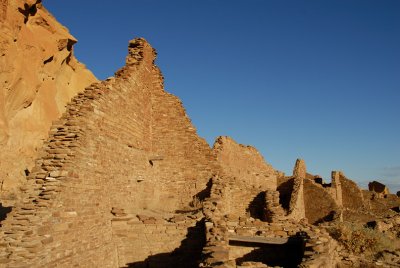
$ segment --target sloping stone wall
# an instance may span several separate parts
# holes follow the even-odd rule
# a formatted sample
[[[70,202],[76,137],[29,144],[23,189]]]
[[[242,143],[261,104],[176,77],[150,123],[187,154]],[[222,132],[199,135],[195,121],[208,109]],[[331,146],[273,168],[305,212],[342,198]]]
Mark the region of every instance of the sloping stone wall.
[[[272,166],[264,160],[263,156],[259,153],[257,149],[251,146],[246,146],[235,142],[231,137],[222,136],[217,138],[213,146],[213,150],[224,174],[240,178],[248,184],[265,189],[276,190],[277,184],[276,172]]]
[[[163,90],[161,73],[154,64],[155,52],[144,39],[136,39],[130,43],[126,66],[116,73],[116,78],[92,85],[73,99],[66,112],[59,121],[53,124],[49,137],[29,178],[23,199],[2,223],[0,263],[28,265],[32,267],[52,267],[56,264],[61,266],[114,267],[122,264],[118,262],[119,248],[138,242],[134,239],[121,241],[113,238],[112,208],[124,208],[130,213],[137,213],[146,210],[169,213],[184,208],[197,193],[205,189],[214,167],[211,151],[206,142],[198,137],[179,100]],[[158,252],[156,248],[148,251],[149,255]],[[180,242],[182,237],[178,235],[175,239]],[[130,226],[125,232],[132,232]]]
[[[348,209],[357,210],[358,210],[364,207],[364,201],[362,191],[357,185],[356,183],[349,179],[341,172],[339,172],[339,176],[341,184],[342,190],[342,197],[343,207]]]
[[[225,197],[226,205],[225,203],[226,213],[238,216],[250,216],[256,218],[262,218],[263,205],[266,203],[263,197],[266,190],[276,190],[277,184],[276,172],[270,164],[266,163],[263,157],[254,147],[242,145],[237,143],[232,139],[228,137],[218,137],[215,142],[213,148],[213,153],[215,154],[217,161],[221,168],[221,172],[225,178],[229,178],[229,182],[230,187],[226,189]]]
[[[335,218],[338,210],[338,207],[335,201],[332,197],[321,185],[314,182],[306,179],[304,182],[304,194],[305,216],[310,224],[314,224],[326,221],[330,221]]]

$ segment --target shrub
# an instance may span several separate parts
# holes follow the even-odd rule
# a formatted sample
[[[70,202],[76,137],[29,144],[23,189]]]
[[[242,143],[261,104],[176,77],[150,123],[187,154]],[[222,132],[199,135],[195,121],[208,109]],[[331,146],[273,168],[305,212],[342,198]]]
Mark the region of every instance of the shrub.
[[[374,229],[366,227],[360,224],[350,223],[346,222],[344,223],[340,223],[337,227],[330,230],[331,236],[343,245],[345,249],[356,254],[364,253],[367,254],[374,254],[386,250],[395,250],[394,244],[392,240],[384,234]]]

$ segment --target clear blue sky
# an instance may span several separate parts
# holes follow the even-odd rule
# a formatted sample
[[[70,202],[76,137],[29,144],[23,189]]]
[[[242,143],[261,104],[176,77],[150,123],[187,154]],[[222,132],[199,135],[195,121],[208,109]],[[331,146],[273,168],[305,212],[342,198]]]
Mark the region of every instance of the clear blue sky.
[[[241,143],[254,145],[275,168],[290,174],[296,158],[304,158],[311,173],[320,174],[330,182],[330,170],[343,170],[346,175],[365,186],[367,182],[376,179],[388,184],[392,191],[400,190],[400,1],[396,0],[323,0],[303,1],[268,0],[230,1],[204,0],[180,1],[148,0],[84,1],[71,0],[67,1],[44,1],[44,5],[64,24],[79,41],[75,48],[75,54],[100,80],[110,76],[124,64],[128,41],[136,37],[145,37],[159,53],[157,63],[164,75],[166,90],[181,98],[199,134],[211,144],[218,135],[228,135]]]

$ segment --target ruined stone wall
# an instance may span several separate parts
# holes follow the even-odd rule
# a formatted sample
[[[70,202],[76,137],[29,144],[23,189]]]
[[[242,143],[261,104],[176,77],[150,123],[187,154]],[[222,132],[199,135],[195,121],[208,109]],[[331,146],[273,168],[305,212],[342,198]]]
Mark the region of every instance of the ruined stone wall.
[[[229,181],[230,187],[226,191],[225,201],[226,203],[226,214],[234,215],[238,217],[251,217],[261,219],[263,218],[263,209],[265,206],[265,199],[263,198],[266,189],[264,188],[257,187],[248,183],[247,181],[235,177],[231,177]]]
[[[287,211],[289,211],[290,200],[291,198],[291,194],[293,190],[294,182],[294,177],[280,176],[277,181],[277,191],[279,192],[280,196],[280,203],[283,208]]]
[[[158,68],[153,65],[155,52],[142,38],[130,43],[127,66],[117,72],[115,79],[92,85],[73,99],[60,121],[53,125],[48,139],[26,185],[23,201],[15,207],[3,223],[0,262],[12,264],[28,264],[32,267],[52,267],[56,263],[61,266],[115,267],[125,265],[118,259],[131,260],[124,250],[135,245],[141,245],[135,236],[123,240],[115,238],[122,233],[130,234],[133,229],[127,224],[125,229],[112,224],[112,209],[124,209],[131,214],[138,214],[144,211],[160,214],[182,209],[198,192],[205,189],[213,168],[211,151],[205,142],[198,138],[179,101],[162,90],[162,80]],[[161,245],[164,240],[161,236],[157,246],[150,241],[141,257],[164,252],[166,248]],[[186,227],[176,230],[175,243],[171,243],[172,236],[165,232],[165,236],[171,245],[181,242]]]
[[[362,191],[357,185],[356,183],[349,179],[341,172],[339,172],[339,176],[342,188],[342,197],[343,207],[349,209],[356,210],[360,209],[364,207],[364,201]]]
[[[314,224],[326,221],[330,221],[334,219],[338,210],[338,207],[335,201],[331,196],[321,185],[314,182],[310,180],[306,179],[304,182],[304,194],[305,216],[310,224]]]
[[[253,147],[236,143],[231,137],[221,136],[216,139],[213,147],[213,151],[215,154],[218,162],[221,166],[222,171],[229,176],[241,178],[249,184],[267,189],[276,190],[277,185],[276,172],[271,165],[266,162],[261,154]]]
[[[304,218],[305,218],[305,214],[304,185],[304,179],[298,178],[294,178],[293,183],[293,190],[291,194],[289,206],[289,213],[288,213],[291,218],[298,221]]]
[[[114,218],[112,222],[113,232],[113,239],[116,245],[118,252],[119,267],[180,267],[196,267],[205,241],[204,223],[190,218],[184,218],[179,221],[172,222],[161,219],[155,219],[150,217],[141,221],[136,218],[128,220],[123,218]]]
[[[241,145],[237,143],[232,139],[228,137],[218,137],[213,147],[213,152],[216,156],[217,161],[221,168],[221,172],[229,181],[230,187],[226,191],[226,213],[238,216],[251,216],[255,218],[262,218],[262,210],[265,203],[263,196],[266,190],[276,190],[277,184],[276,171],[266,162],[262,156],[254,147]]]
[[[342,208],[343,206],[343,195],[342,186],[340,178],[340,172],[333,171],[331,174],[331,180],[332,178],[331,187],[331,194],[334,199],[339,207]]]
[[[293,172],[293,186],[289,204],[289,216],[294,219],[298,221],[305,217],[305,203],[304,183],[307,172],[306,171],[306,166],[304,160],[300,159],[297,159],[295,165]]]
[[[215,162],[209,146],[204,139],[199,138],[194,127],[187,116],[180,100],[174,96],[159,89],[152,94],[152,99],[153,121],[151,130],[152,134],[152,155],[159,156],[162,160],[153,160],[152,172],[156,173],[160,181],[168,181],[168,184],[157,184],[163,194],[159,198],[163,207],[166,209],[174,207],[182,206],[190,202],[192,198],[206,189],[206,184],[210,180],[212,175],[217,169],[217,165]]]
[[[226,214],[226,199],[229,195],[229,189],[234,185],[229,177],[214,176],[212,180],[211,193],[210,197],[205,200],[203,211],[205,215],[205,220],[206,244],[203,250],[203,259],[200,267],[241,267],[245,266],[254,267],[266,267],[265,264],[272,266],[282,266],[286,267],[287,262],[293,261],[293,257],[300,248],[285,248],[285,245],[267,245],[263,248],[230,243],[232,237],[239,236],[246,239],[258,238],[275,239],[288,239],[294,236],[300,231],[305,232],[310,237],[305,245],[305,250],[301,263],[301,267],[335,267],[337,264],[337,244],[326,232],[304,222],[300,224],[296,221],[292,219],[285,219],[282,221],[270,223],[264,222],[257,219]],[[236,200],[238,204],[242,200]]]

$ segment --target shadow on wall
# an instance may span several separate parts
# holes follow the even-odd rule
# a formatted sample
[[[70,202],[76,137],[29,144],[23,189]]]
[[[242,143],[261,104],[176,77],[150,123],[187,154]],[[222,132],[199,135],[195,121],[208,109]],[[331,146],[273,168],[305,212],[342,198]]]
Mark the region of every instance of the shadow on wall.
[[[8,213],[11,212],[12,208],[13,207],[3,207],[3,206],[0,202],[0,225],[1,227],[1,222],[6,219]]]
[[[193,196],[192,195],[192,200],[189,205],[191,207],[190,208],[178,210],[175,210],[175,213],[188,213],[198,211],[202,209],[202,203],[205,199],[210,197],[212,184],[212,179],[210,178],[206,185],[206,187],[202,190]]]
[[[298,267],[302,260],[304,256],[305,248],[305,241],[300,239],[297,237],[291,237],[287,243],[281,245],[269,244],[265,244],[261,247],[255,249],[249,253],[237,259],[235,264],[240,265],[246,262],[260,262],[269,266],[273,267],[277,266],[282,267]],[[239,242],[234,243],[230,242],[230,245],[241,246],[247,246],[242,244]]]
[[[281,207],[288,211],[291,197],[291,194],[293,190],[294,178],[292,178],[280,184],[277,189],[280,195],[280,200],[279,200]]]
[[[205,245],[205,228],[204,219],[196,223],[195,227],[189,227],[186,237],[181,243],[180,247],[168,253],[162,253],[154,255],[149,256],[145,260],[138,262],[130,263],[124,267],[133,268],[148,268],[152,267],[163,268],[171,267],[182,268],[187,268],[198,267],[199,263],[200,263],[202,250]]]
[[[249,204],[248,208],[246,210],[252,218],[262,220],[264,220],[264,209],[266,205],[265,202],[265,191],[258,193]]]
[[[205,199],[210,197],[212,184],[212,178],[210,178],[206,185],[206,188],[201,191],[194,196],[194,198],[196,198],[200,200],[200,201],[204,201]]]

